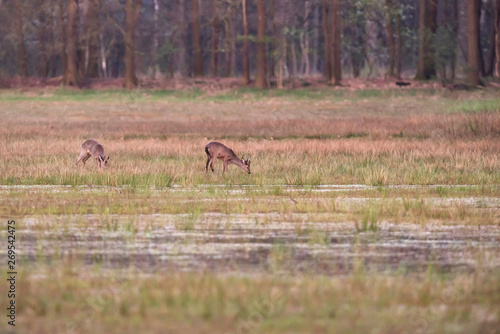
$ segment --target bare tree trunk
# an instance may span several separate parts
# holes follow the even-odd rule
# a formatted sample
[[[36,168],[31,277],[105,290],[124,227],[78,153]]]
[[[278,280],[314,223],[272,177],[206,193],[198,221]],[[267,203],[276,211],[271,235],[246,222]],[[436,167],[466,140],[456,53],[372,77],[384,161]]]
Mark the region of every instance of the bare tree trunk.
[[[224,22],[225,26],[225,33],[226,31],[225,38],[224,47],[226,52],[225,63],[226,61],[225,68],[225,76],[230,77],[232,72],[233,58],[234,60],[233,54],[234,55],[233,51],[234,45],[234,34],[233,13],[233,9],[231,4],[229,4]]]
[[[174,44],[176,49],[175,58],[175,67],[173,75],[175,77],[184,77],[187,75],[186,56],[185,26],[185,0],[177,0],[176,5],[177,3],[175,22],[178,29],[174,40]]]
[[[127,89],[131,89],[135,88],[138,84],[138,80],[135,71],[135,30],[138,18],[141,8],[142,4],[142,0],[126,0],[125,7],[125,80],[124,84]]]
[[[66,84],[67,68],[67,37],[66,28],[65,15],[66,11],[63,4],[63,0],[57,0],[58,2],[59,13],[58,22],[60,29],[60,46],[61,64],[61,68],[62,82]]]
[[[158,59],[158,44],[159,22],[159,18],[158,20],[159,12],[159,2],[158,0],[154,0],[153,3],[153,21],[154,29],[152,39],[153,39],[152,44],[151,66],[152,68],[151,75],[153,79],[157,79],[157,72],[159,72],[157,57]]]
[[[40,21],[38,32],[39,38],[39,48],[40,52],[39,63],[39,75],[44,81],[47,76],[47,59],[46,36],[46,28],[48,20],[47,17],[48,17],[46,9],[44,6],[44,0],[38,0],[37,6],[39,11],[38,17]]]
[[[495,44],[496,56],[495,75],[497,78],[500,77],[500,0],[496,0],[495,13]]]
[[[309,77],[310,73],[309,50],[309,25],[308,27],[310,8],[310,1],[306,0],[304,5],[305,9],[305,13],[304,34],[304,44],[303,57],[305,66],[304,71],[304,75]]]
[[[270,22],[272,23],[272,34],[274,41],[271,45],[271,49],[270,52],[271,56],[270,57],[269,76],[271,77],[275,77],[275,71],[276,51],[279,47],[279,39],[278,37],[276,17],[276,12],[275,8],[276,2],[275,0],[270,0],[269,3]]]
[[[493,13],[493,20],[491,28],[493,32],[490,39],[490,46],[487,57],[485,65],[485,76],[493,76],[495,59],[495,26],[496,0],[492,1],[488,1],[482,5],[485,7],[485,11]]]
[[[203,76],[203,58],[201,46],[201,40],[200,33],[201,35],[200,20],[200,15],[199,0],[193,0],[192,14],[193,18],[193,44],[194,66],[194,76],[196,77]]]
[[[470,85],[476,86],[479,82],[479,63],[478,40],[478,14],[477,16],[478,0],[467,0],[467,6],[466,10],[467,14],[467,28],[468,54],[467,83]]]
[[[256,83],[256,87],[262,89],[267,88],[267,75],[266,52],[266,4],[265,0],[257,0],[257,12],[258,16],[257,29],[257,66]]]
[[[108,78],[109,76],[107,68],[106,52],[105,50],[103,33],[101,32],[100,31],[99,36],[100,56],[102,75],[104,78]]]
[[[298,72],[297,60],[295,43],[292,38],[290,45],[291,64],[291,76],[297,76]]]
[[[486,72],[484,58],[483,51],[481,47],[480,41],[479,37],[477,39],[478,57],[479,65],[478,63],[480,74],[482,77],[486,76]],[[480,37],[481,31],[480,25],[481,17],[481,0],[477,0],[476,8],[477,20],[477,33]]]
[[[16,26],[15,26],[17,38],[18,64],[18,75],[22,77],[28,77],[27,59],[27,55],[24,40],[25,38],[23,30],[23,20],[24,16],[23,11],[23,4],[21,0],[14,0],[13,4],[14,4]]]
[[[101,0],[89,0],[89,6],[86,14],[85,21],[85,27],[87,30],[86,34],[87,36],[87,46],[88,60],[86,70],[86,77],[93,78],[99,77],[99,11],[101,4]]]
[[[327,0],[322,0],[322,20],[324,40],[325,56],[325,75],[326,79],[330,82],[333,76],[332,71],[331,43],[329,18],[327,4]]]
[[[77,33],[78,15],[77,17],[78,5],[77,0],[69,0],[67,6],[67,23],[66,27],[67,35],[67,66],[65,78],[65,86],[80,86],[80,79],[78,71],[77,51],[78,37]]]
[[[311,67],[313,74],[316,74],[318,67],[318,59],[319,37],[319,3],[315,0],[314,1],[314,5],[313,26],[313,49],[312,62]]]
[[[211,73],[212,77],[217,77],[218,73],[218,48],[219,40],[220,22],[216,6],[216,0],[212,0],[212,29],[211,52]]]
[[[386,28],[388,37],[389,45],[389,63],[387,75],[394,78],[395,73],[394,68],[395,70],[395,44],[393,24],[394,8],[394,0],[386,0],[387,24]]]
[[[287,55],[287,51],[286,34],[285,27],[287,23],[287,16],[289,4],[289,0],[283,0],[282,4],[284,9],[279,11],[276,14],[277,33],[278,31],[277,40],[277,64],[278,68],[277,79],[277,88],[282,90],[283,86],[283,78],[285,74],[285,62]]]
[[[56,50],[55,44],[54,31],[55,27],[54,23],[55,17],[53,16],[54,8],[54,4],[52,0],[50,0],[49,3],[51,10],[48,17],[48,56],[47,54],[48,62],[47,75],[53,78],[56,74],[55,59],[55,48]]]
[[[419,45],[417,69],[417,73],[415,79],[420,80],[428,80],[436,75],[433,41],[433,37],[436,32],[437,24],[436,25],[437,11],[437,0],[420,0],[419,5]]]
[[[246,0],[242,0],[242,5],[243,27],[244,32],[243,49],[243,78],[244,84],[248,84],[250,81],[250,72],[249,49],[249,31],[247,17],[247,11]]]
[[[334,85],[341,85],[341,15],[340,0],[333,0],[332,3],[333,26],[333,30],[332,35],[333,35],[332,56],[333,56],[332,63],[332,69],[333,75]]]
[[[452,12],[453,18],[453,37],[457,39],[458,29],[458,0],[453,0],[453,8]],[[455,55],[451,60],[450,66],[451,70],[451,79],[454,80],[456,76],[456,53]]]
[[[173,78],[174,78],[175,74],[174,63],[175,65],[175,60],[173,54],[168,60],[168,72],[170,77]],[[178,30],[174,30],[171,35],[169,39],[169,45],[173,45],[175,40],[176,35],[179,31]]]
[[[397,47],[396,68],[396,77],[401,80],[402,62],[402,45],[401,24],[401,14],[397,5],[395,6],[396,32],[397,42],[396,49]],[[396,1],[398,0],[393,0]]]
[[[426,14],[426,8],[427,0],[419,0],[419,15],[418,38],[418,52],[417,73],[415,79],[419,80],[423,80],[427,79],[425,72],[425,59],[424,61],[425,53],[426,31],[426,22],[425,18]]]

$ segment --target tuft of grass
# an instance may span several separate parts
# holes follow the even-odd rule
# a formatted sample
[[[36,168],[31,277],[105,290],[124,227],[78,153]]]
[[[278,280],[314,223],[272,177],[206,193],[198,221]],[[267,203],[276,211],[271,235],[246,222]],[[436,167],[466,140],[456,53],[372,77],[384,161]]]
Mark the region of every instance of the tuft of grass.
[[[457,105],[453,107],[452,111],[458,112],[473,113],[496,112],[500,112],[500,99],[496,98],[497,99],[482,99],[466,100],[460,101]]]
[[[312,323],[321,323],[321,328],[327,333],[364,332],[375,329],[379,332],[409,332],[442,333],[444,328],[459,328],[464,332],[495,332],[500,323],[497,315],[500,311],[499,289],[500,273],[494,272],[488,274],[479,272],[474,275],[440,276],[431,272],[422,277],[374,275],[361,271],[347,276],[332,277],[302,276],[297,277],[277,276],[260,276],[252,278],[241,276],[200,273],[155,273],[144,275],[137,273],[91,274],[81,275],[83,269],[67,263],[60,269],[40,269],[19,275],[18,285],[25,293],[24,301],[17,310],[18,321],[24,324],[21,333],[40,332],[63,332],[69,328],[83,332],[105,333],[114,332],[153,332],[169,323],[169,333],[236,332],[243,329],[261,333],[309,332]],[[0,296],[0,302],[5,304],[7,296]]]

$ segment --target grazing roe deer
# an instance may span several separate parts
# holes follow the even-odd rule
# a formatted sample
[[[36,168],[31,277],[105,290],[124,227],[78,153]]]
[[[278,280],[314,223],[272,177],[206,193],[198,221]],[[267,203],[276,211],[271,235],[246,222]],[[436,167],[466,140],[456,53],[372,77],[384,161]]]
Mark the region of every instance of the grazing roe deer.
[[[235,164],[241,168],[249,174],[251,174],[250,169],[251,159],[244,160],[243,157],[241,159],[237,157],[233,150],[218,142],[211,142],[206,145],[205,150],[207,156],[206,169],[207,173],[209,164],[213,173],[214,171],[213,164],[217,158],[223,161],[223,174],[228,168],[228,164]]]
[[[77,165],[79,161],[82,161],[84,165],[87,160],[92,156],[95,158],[97,166],[100,168],[107,168],[108,166],[109,156],[105,157],[104,152],[103,146],[98,143],[97,141],[93,140],[86,140],[81,146],[81,151],[79,156],[76,161],[75,165]]]

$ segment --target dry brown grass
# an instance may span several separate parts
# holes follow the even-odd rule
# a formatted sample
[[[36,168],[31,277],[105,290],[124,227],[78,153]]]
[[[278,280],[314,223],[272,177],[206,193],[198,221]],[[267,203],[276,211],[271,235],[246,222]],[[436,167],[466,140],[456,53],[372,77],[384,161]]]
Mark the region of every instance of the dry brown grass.
[[[33,183],[68,182],[84,171],[73,166],[81,143],[90,138],[100,141],[111,158],[112,167],[109,173],[125,175],[171,175],[175,182],[193,184],[204,182],[205,144],[212,140],[218,140],[233,148],[237,154],[254,157],[253,169],[258,177],[239,181],[269,184],[284,183],[357,183],[380,184],[403,183],[499,183],[500,112],[459,112],[447,105],[458,99],[491,98],[492,92],[470,93],[466,96],[457,95],[450,98],[441,95],[401,96],[338,99],[334,97],[316,98],[285,96],[258,97],[252,94],[227,100],[212,100],[206,97],[154,98],[147,93],[119,93],[78,100],[63,100],[72,94],[59,96],[49,91],[47,97],[25,98],[0,101],[3,126],[0,130],[0,153],[5,159],[0,171],[4,183]],[[84,173],[94,173],[96,168],[87,166]]]
[[[207,137],[215,138],[230,137],[243,138],[252,137],[269,139],[312,137],[368,137],[372,139],[379,139],[395,137],[442,140],[500,138],[500,113],[472,115],[457,114],[443,115],[417,115],[406,118],[384,117],[343,117],[324,119],[266,119],[262,120],[246,119],[237,120],[225,119],[179,120],[175,117],[164,119],[153,118],[148,120],[147,115],[136,119],[100,116],[100,121],[88,120],[89,117],[77,118],[59,116],[36,119],[24,118],[6,119],[0,137],[4,140],[52,136],[56,138],[73,137],[85,138],[90,137],[102,137],[112,139],[141,137],[162,138],[174,136]]]

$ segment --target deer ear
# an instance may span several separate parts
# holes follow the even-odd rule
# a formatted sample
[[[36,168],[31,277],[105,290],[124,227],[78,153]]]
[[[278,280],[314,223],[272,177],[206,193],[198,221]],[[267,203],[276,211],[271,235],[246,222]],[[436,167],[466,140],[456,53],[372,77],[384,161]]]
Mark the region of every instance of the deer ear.
[[[99,161],[103,162],[103,160],[101,156],[98,157]]]
[[[109,155],[106,160],[107,161],[109,161],[110,157]]]

